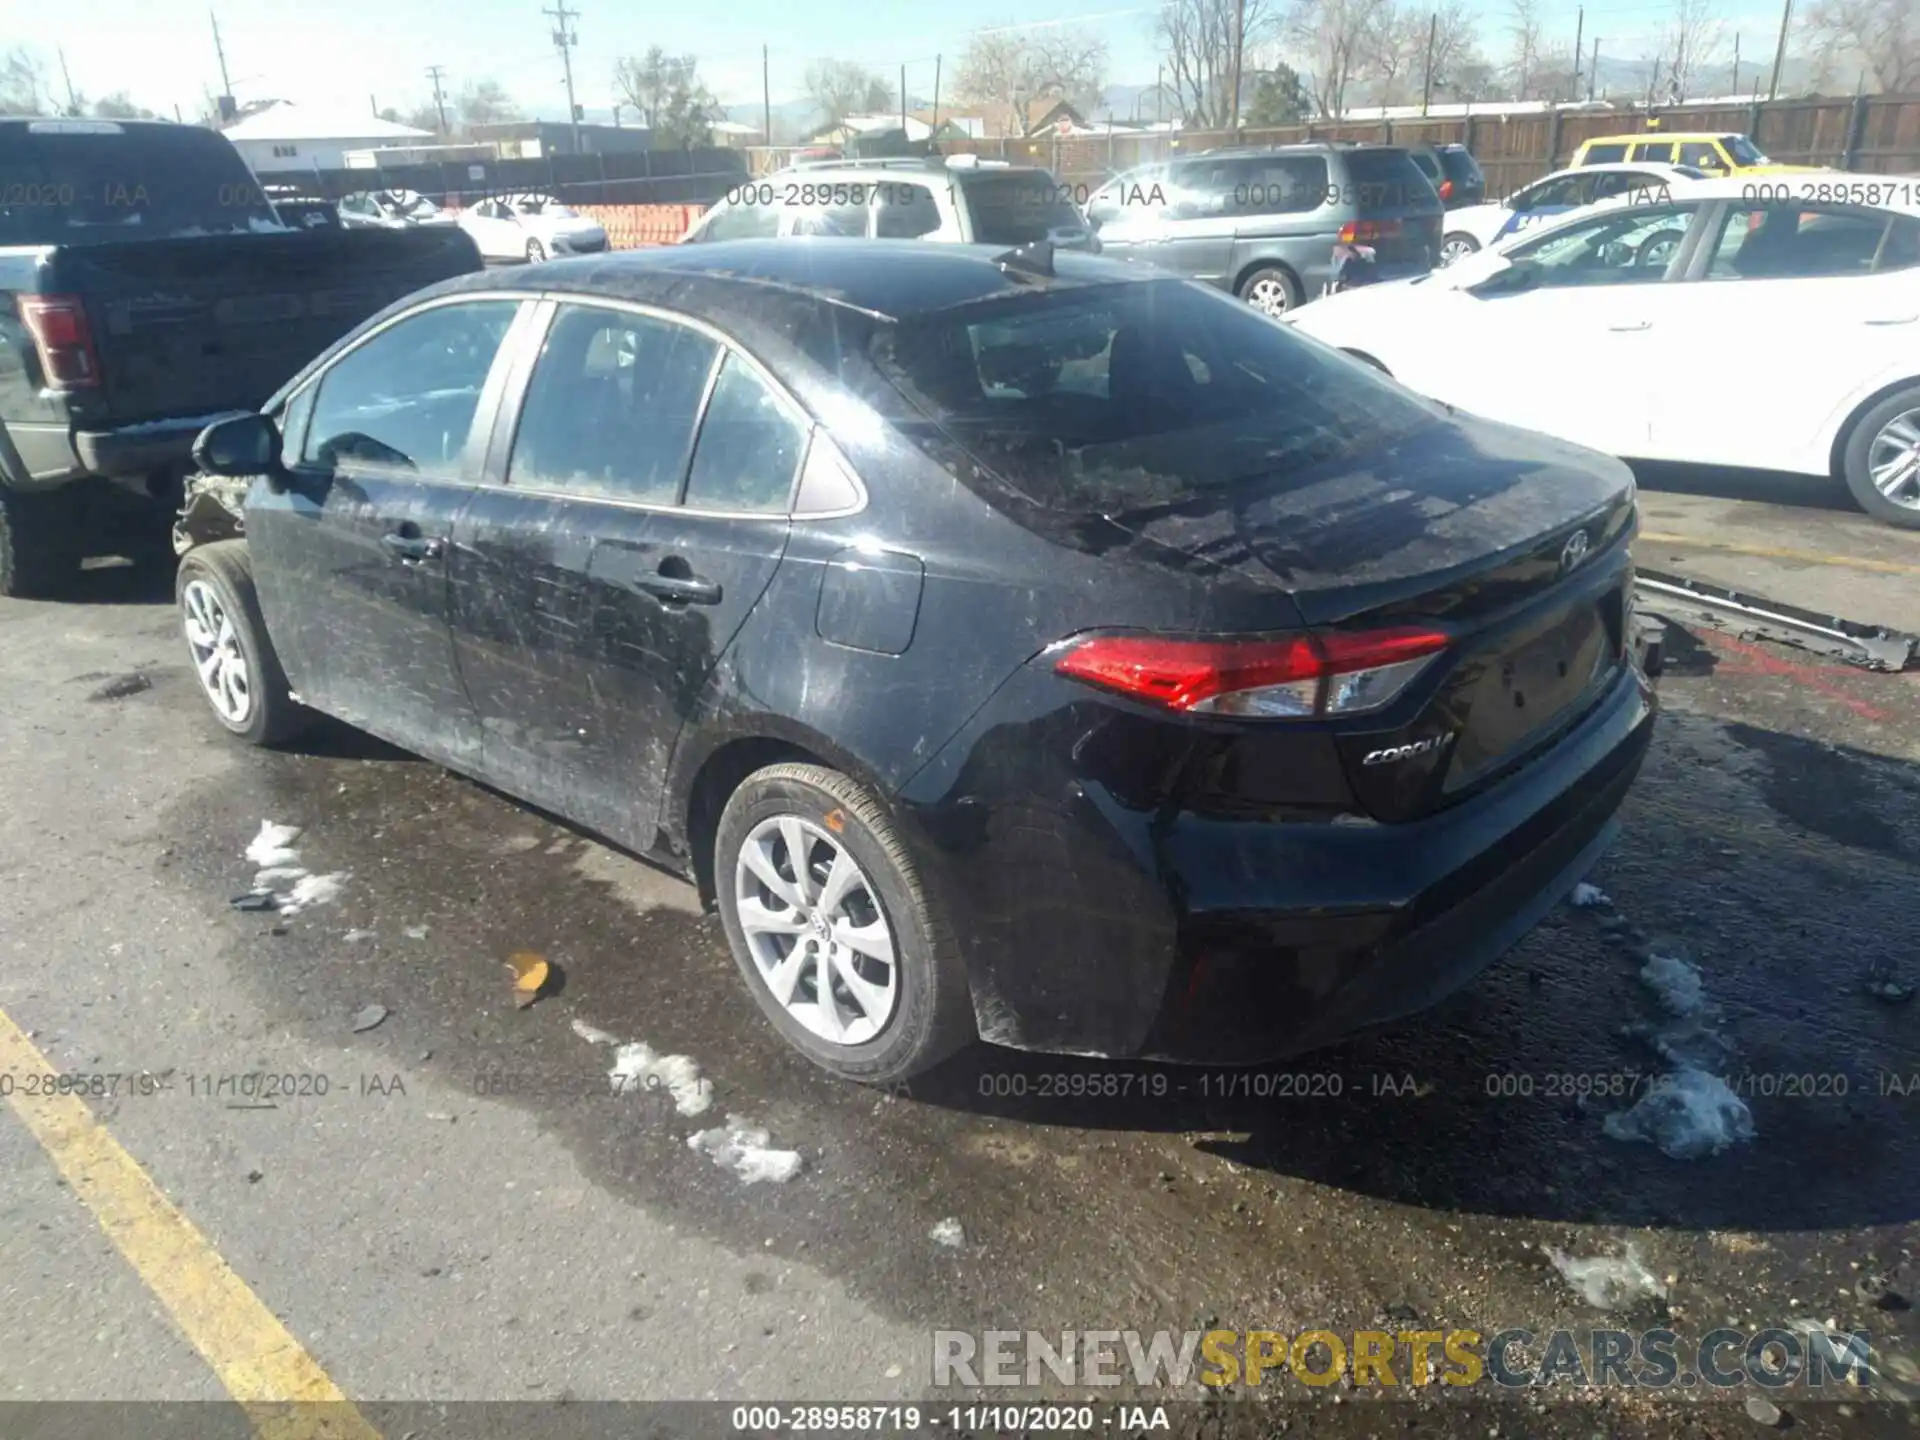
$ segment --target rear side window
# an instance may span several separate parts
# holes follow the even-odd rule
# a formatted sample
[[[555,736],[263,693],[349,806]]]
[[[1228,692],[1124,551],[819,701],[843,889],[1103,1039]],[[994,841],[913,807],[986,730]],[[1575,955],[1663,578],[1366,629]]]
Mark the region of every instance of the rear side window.
[[[925,423],[895,422],[939,457],[949,436],[1024,495],[1047,508],[1079,515],[1115,515],[1175,503],[1246,480],[1284,487],[1308,463],[1370,451],[1436,422],[1432,410],[1391,382],[1268,321],[1243,304],[1205,287],[1168,279],[1035,294],[930,315],[879,330],[873,343],[876,365],[925,417]]]
[[[509,463],[508,485],[589,496],[667,504],[674,502],[686,469],[703,398],[720,348],[716,341],[687,327],[648,316],[587,306],[563,305],[549,331],[529,384]]]
[[[1625,143],[1600,143],[1588,146],[1584,153],[1581,164],[1621,163],[1627,159],[1627,147]]]
[[[1421,171],[1407,151],[1399,149],[1357,149],[1345,153],[1344,159],[1359,214],[1439,210],[1440,202],[1436,189]]]
[[[724,360],[700,429],[685,497],[687,506],[720,510],[783,513],[787,510],[794,476],[804,446],[805,432],[785,406],[744,361],[730,351]]]
[[[1053,230],[1083,231],[1085,227],[1067,192],[1044,171],[1019,171],[1015,172],[963,174],[958,180],[972,221],[973,239],[980,243],[1020,245],[1048,239]]]
[[[1671,142],[1641,143],[1635,147],[1633,157],[1636,161],[1664,163],[1673,161],[1673,146]]]
[[[1820,206],[1750,204],[1729,210],[1708,268],[1708,279],[1816,278],[1861,275],[1910,268],[1920,263],[1920,220],[1887,212],[1837,209]]]
[[[1410,155],[1418,169],[1432,182],[1437,182],[1444,177],[1442,169],[1435,155],[1424,151],[1412,151]]]
[[[102,133],[86,130],[45,130],[26,123],[0,128],[0,244],[70,244],[254,229],[278,230],[282,227],[252,174],[231,143],[217,133],[193,126],[131,125]]]
[[[1471,153],[1464,149],[1448,149],[1439,152],[1441,166],[1446,175],[1458,185],[1467,185],[1484,181],[1484,173]]]
[[[345,354],[321,376],[301,456],[302,462],[322,467],[369,467],[442,478],[457,478],[483,387],[506,332],[519,307],[516,301],[478,301],[435,306],[400,319]]]
[[[942,223],[939,208],[932,192],[927,186],[900,182],[882,182],[876,186],[874,235],[878,238],[917,238],[937,231]]]
[[[1324,156],[1299,155],[1260,157],[1236,162],[1229,175],[1232,183],[1232,213],[1246,215],[1297,213],[1317,210],[1328,201],[1328,169]]]

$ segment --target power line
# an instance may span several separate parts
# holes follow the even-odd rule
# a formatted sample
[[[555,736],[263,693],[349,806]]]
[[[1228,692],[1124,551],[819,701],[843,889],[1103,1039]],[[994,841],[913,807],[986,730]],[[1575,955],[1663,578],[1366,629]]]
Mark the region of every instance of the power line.
[[[563,61],[573,153],[581,153],[579,130],[579,108],[576,102],[571,63],[571,51],[578,43],[577,33],[569,26],[569,21],[578,18],[580,12],[568,10],[565,0],[556,0],[555,8],[540,12],[557,22],[551,35]]]

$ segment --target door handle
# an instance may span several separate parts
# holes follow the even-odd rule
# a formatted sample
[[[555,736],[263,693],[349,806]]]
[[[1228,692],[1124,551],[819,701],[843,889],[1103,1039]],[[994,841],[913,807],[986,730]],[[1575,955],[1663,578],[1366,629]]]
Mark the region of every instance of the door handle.
[[[1611,325],[1607,328],[1613,332],[1635,332],[1649,330],[1652,322],[1646,319],[1641,321]]]
[[[719,603],[722,597],[722,589],[718,583],[695,576],[680,576],[654,573],[636,576],[630,582],[633,587],[668,603],[710,605]]]
[[[1920,319],[1920,314],[1910,314],[1905,316],[1883,319],[1867,319],[1863,323],[1872,326],[1887,326],[1911,324]]]
[[[442,540],[392,531],[382,537],[382,544],[393,557],[404,563],[412,563],[439,558],[443,552]]]

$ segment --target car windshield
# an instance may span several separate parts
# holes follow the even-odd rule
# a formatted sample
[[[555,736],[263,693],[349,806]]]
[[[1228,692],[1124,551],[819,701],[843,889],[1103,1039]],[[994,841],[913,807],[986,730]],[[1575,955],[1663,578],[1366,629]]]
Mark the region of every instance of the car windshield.
[[[975,240],[981,243],[1019,245],[1047,239],[1051,233],[1062,230],[1084,230],[1084,223],[1066,187],[1056,184],[1048,172],[1037,170],[1013,170],[996,172],[953,172],[971,213]]]
[[[1061,512],[1114,515],[1165,506],[1245,480],[1282,478],[1313,464],[1377,450],[1436,422],[1432,409],[1357,362],[1347,361],[1209,288],[1171,279],[1043,292],[908,320],[875,339],[878,367],[926,417],[927,425],[906,427],[924,441],[949,436],[1032,501]]]
[[[1762,152],[1746,137],[1742,135],[1723,137],[1723,143],[1737,165],[1744,167],[1761,166],[1771,164],[1770,158]]]

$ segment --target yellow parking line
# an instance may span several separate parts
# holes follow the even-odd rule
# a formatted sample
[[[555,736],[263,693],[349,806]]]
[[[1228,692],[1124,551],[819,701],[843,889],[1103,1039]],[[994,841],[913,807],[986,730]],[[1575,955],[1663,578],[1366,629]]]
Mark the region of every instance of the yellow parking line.
[[[1707,540],[1681,534],[1650,531],[1642,531],[1639,538],[1645,541],[1666,544],[1680,544],[1701,549],[1826,565],[1839,566],[1886,573],[1920,575],[1920,565],[1792,549]]]
[[[59,1073],[7,1014],[0,1009],[0,1075],[11,1076],[10,1106],[48,1154],[71,1188],[247,1414],[260,1440],[381,1440],[379,1436],[320,1367],[77,1096],[44,1092]]]

